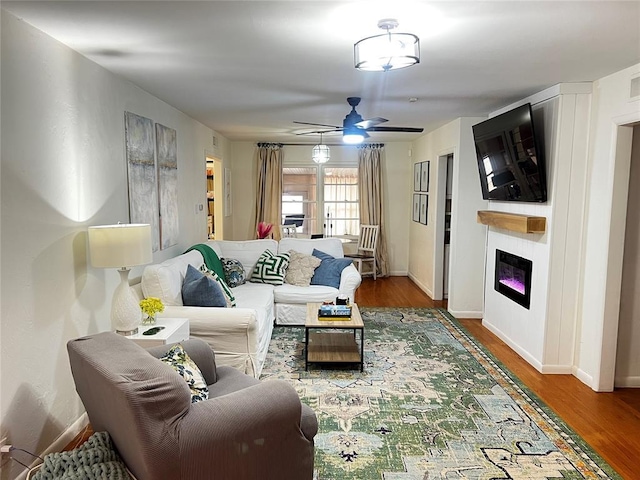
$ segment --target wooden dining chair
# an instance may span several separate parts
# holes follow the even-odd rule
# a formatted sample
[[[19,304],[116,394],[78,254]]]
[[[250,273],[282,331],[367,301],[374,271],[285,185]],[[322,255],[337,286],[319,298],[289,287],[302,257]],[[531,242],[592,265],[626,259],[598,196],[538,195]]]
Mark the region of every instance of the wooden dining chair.
[[[375,281],[377,277],[377,271],[376,252],[379,233],[379,225],[360,225],[360,234],[356,253],[350,254],[345,254],[345,257],[352,259],[361,276],[372,274]],[[371,262],[371,271],[365,270],[363,272],[363,265]]]

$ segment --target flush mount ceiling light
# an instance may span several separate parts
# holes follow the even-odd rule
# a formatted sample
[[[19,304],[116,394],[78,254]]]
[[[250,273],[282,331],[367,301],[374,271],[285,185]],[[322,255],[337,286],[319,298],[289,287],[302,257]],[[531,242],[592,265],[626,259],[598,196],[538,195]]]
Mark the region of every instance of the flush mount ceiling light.
[[[416,35],[405,33],[391,33],[398,25],[398,21],[394,19],[383,19],[378,22],[378,27],[386,31],[386,33],[362,39],[354,45],[355,68],[366,71],[385,71],[407,67],[420,62],[419,39]]]
[[[315,163],[319,164],[323,164],[329,161],[330,157],[330,150],[328,146],[322,144],[322,133],[320,133],[320,143],[312,148],[312,159]]]

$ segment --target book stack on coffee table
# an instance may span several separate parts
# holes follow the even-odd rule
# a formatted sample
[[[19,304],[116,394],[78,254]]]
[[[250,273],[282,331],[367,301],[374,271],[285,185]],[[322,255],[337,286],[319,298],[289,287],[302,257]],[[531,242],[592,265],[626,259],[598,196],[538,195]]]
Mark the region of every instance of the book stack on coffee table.
[[[322,304],[318,311],[318,320],[350,320],[351,318],[352,310],[350,305],[334,305],[332,304],[326,305]]]

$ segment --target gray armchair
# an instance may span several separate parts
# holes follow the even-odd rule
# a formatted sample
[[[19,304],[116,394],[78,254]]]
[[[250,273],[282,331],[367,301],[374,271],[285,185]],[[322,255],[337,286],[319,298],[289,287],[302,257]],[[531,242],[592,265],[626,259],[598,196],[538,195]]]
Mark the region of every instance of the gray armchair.
[[[168,365],[158,360],[171,346],[163,346],[145,350],[132,341],[114,333],[106,332],[69,341],[67,346],[76,389],[86,409],[94,431],[107,431],[127,466],[138,480],[242,480],[247,479],[300,480],[313,478],[314,450],[313,440],[318,428],[316,416],[310,408],[302,404],[294,388],[285,382],[276,380],[261,382],[230,367],[216,367],[214,353],[206,343],[195,338],[181,344],[200,369],[209,387],[209,399],[192,404],[190,390],[181,376]]]

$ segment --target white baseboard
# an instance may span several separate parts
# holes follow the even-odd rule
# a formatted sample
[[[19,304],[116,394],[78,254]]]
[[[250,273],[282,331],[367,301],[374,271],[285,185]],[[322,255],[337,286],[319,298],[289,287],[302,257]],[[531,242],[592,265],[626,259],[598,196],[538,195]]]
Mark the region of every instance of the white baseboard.
[[[467,318],[474,319],[482,319],[483,317],[483,312],[475,311],[464,311],[448,310],[454,317],[460,319],[460,318],[467,319]]]
[[[542,373],[543,365],[526,351],[519,346],[514,343],[509,337],[505,335],[493,325],[485,320],[481,323],[489,330],[498,337],[520,356],[538,371]]]
[[[568,374],[573,375],[573,366],[569,365],[548,365],[544,364],[541,373],[546,374]]]
[[[640,376],[629,376],[627,377],[615,377],[614,383],[615,387],[622,388],[640,388]]]
[[[86,413],[85,413],[70,426],[44,451],[38,454],[42,457],[50,453],[61,451],[75,439],[89,423],[88,417]],[[26,470],[16,477],[16,480],[25,480],[29,472]],[[30,468],[42,462],[40,460],[36,460],[28,467]]]
[[[593,387],[593,379],[592,375],[588,374],[587,373],[576,366],[572,369],[572,374],[582,382],[591,388],[595,390]]]
[[[409,272],[408,276],[421,290],[429,296],[429,298],[433,299],[433,292],[425,285],[420,282],[415,276],[410,273]]]

